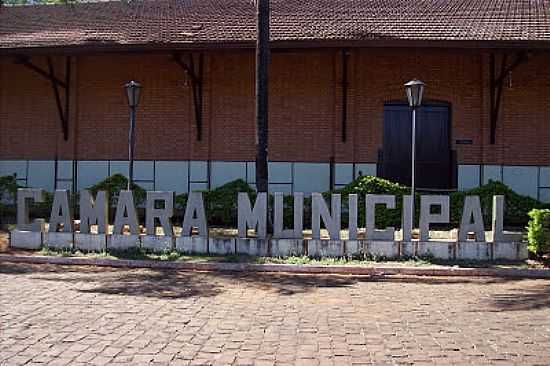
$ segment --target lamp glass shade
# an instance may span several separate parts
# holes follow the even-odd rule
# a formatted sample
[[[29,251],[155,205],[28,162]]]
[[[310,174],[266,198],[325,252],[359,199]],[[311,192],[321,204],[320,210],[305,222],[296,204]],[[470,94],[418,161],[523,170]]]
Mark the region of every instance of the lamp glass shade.
[[[405,88],[406,94],[408,101],[410,107],[417,107],[421,106],[425,84],[421,80],[414,79],[405,84]]]
[[[126,92],[129,107],[137,107],[139,103],[140,97],[141,84],[137,82],[133,81],[131,81],[124,85]]]

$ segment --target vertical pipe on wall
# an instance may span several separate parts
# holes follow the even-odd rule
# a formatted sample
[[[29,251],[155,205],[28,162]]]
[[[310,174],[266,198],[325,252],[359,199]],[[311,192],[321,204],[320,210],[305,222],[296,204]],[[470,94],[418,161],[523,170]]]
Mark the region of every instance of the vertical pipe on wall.
[[[72,88],[73,92],[73,96],[74,106],[71,110],[73,114],[73,118],[71,119],[73,124],[73,149],[72,172],[72,177],[73,185],[72,183],[73,192],[76,196],[78,189],[78,128],[78,72],[76,61],[75,62],[75,66],[73,69],[75,73],[75,88]],[[74,204],[73,213],[74,217],[79,217],[78,213],[76,209],[77,203],[76,198],[73,203]],[[77,60],[76,57],[75,55],[75,60]]]
[[[58,179],[58,154],[56,150],[54,161],[54,183],[53,188],[54,186],[54,192],[56,191],[58,187],[57,183]]]
[[[330,191],[333,191],[335,187],[335,160],[334,156],[331,156],[329,162],[329,167]]]
[[[268,192],[268,78],[270,58],[269,51],[269,23],[270,9],[269,0],[256,0],[257,8],[257,32],[256,55],[256,103],[255,107],[256,121],[256,187],[258,192]]]
[[[66,142],[69,138],[69,119],[70,121],[69,114],[70,92],[71,70],[71,56],[66,56],[66,65],[65,76],[66,80],[65,93],[65,101],[64,120],[65,124],[64,129],[64,138]]]
[[[346,142],[347,138],[347,109],[348,89],[347,91],[348,83],[347,59],[348,53],[346,49],[341,49],[342,72],[341,81],[342,92],[342,96],[341,127],[342,128],[341,135],[342,142]]]
[[[135,118],[136,110],[135,106],[130,106],[130,120],[129,137],[128,135],[129,141],[129,177],[127,190],[131,190],[133,184],[134,168],[134,162],[135,140]]]
[[[490,144],[494,144],[495,140],[494,131],[496,122],[495,119],[495,89],[496,85],[495,78],[496,77],[495,72],[495,56],[493,52],[490,55],[489,65],[490,85],[490,140]]]

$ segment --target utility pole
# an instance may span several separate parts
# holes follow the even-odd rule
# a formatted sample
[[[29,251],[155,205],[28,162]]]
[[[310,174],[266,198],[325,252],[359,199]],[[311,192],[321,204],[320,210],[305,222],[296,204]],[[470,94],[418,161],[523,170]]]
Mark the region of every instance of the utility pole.
[[[256,95],[255,103],[256,131],[255,141],[256,145],[256,159],[255,163],[256,169],[256,187],[258,192],[268,192],[268,76],[270,59],[269,48],[269,21],[270,15],[269,0],[255,0],[257,9],[257,31],[256,54],[256,73],[255,84]]]

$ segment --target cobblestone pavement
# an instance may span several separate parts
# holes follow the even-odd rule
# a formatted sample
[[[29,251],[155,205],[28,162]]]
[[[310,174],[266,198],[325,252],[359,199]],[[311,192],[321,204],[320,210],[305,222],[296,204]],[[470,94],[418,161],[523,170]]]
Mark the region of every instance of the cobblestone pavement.
[[[406,277],[297,276],[268,274],[193,273],[185,272],[7,264],[0,262],[0,363],[7,365],[29,364],[68,365],[93,364],[258,365],[436,364],[485,364],[550,365],[550,280],[530,280]]]

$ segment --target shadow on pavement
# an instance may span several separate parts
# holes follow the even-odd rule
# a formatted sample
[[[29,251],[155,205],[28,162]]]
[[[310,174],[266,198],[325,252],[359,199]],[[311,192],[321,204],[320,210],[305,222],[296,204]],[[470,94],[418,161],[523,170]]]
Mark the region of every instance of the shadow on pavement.
[[[492,297],[492,305],[502,311],[520,311],[550,308],[550,281],[544,282],[546,283],[526,288],[511,289],[509,292],[505,293],[494,294]]]
[[[442,285],[457,285],[470,284],[476,286],[481,286],[498,283],[510,283],[522,281],[522,279],[485,277],[481,278],[462,277],[396,276],[379,275],[365,276],[320,275],[295,275],[280,273],[224,272],[188,272],[173,270],[125,269],[85,266],[39,265],[0,263],[0,275],[31,275],[33,280],[52,281],[79,284],[75,290],[80,292],[127,296],[138,296],[171,299],[194,297],[215,296],[225,291],[227,286],[241,284],[263,291],[272,291],[284,296],[313,292],[321,288],[340,288],[353,286],[359,283],[394,283],[435,286]],[[495,299],[495,306],[520,310],[524,307],[550,307],[550,284],[537,290],[517,290],[518,294],[505,294]]]
[[[173,271],[149,271],[145,272],[125,271],[118,275],[109,279],[101,278],[95,278],[95,287],[84,289],[79,289],[78,292],[89,293],[97,293],[113,295],[136,296],[153,297],[165,299],[177,299],[193,297],[209,297],[218,295],[223,291],[222,287],[212,281],[208,281],[202,277],[196,277]]]

